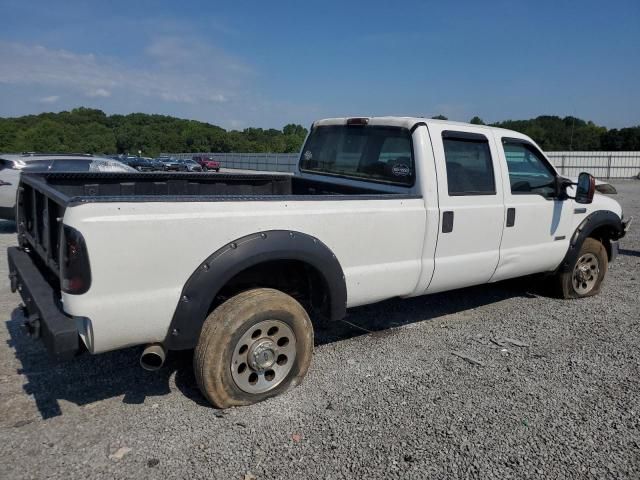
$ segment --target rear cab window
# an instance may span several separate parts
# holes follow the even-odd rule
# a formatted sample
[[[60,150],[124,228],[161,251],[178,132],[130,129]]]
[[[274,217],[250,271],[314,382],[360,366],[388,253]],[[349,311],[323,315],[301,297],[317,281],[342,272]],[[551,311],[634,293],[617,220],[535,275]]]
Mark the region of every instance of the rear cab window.
[[[300,162],[300,170],[304,172],[344,177],[410,187],[415,184],[415,169],[411,135],[408,129],[400,127],[368,125],[322,125],[313,128],[302,151]]]

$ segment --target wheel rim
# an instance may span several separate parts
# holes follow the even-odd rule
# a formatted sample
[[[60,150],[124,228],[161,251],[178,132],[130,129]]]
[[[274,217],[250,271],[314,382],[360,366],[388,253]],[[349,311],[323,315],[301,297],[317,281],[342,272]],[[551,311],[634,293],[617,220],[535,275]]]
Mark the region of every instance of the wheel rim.
[[[240,389],[250,394],[260,394],[274,389],[287,377],[293,366],[296,356],[296,338],[291,328],[283,322],[278,320],[265,320],[250,327],[240,338],[234,348],[230,366],[233,380]]]
[[[574,268],[572,279],[574,289],[577,293],[582,295],[590,292],[596,284],[599,276],[599,260],[593,253],[588,253],[581,256],[578,260]]]

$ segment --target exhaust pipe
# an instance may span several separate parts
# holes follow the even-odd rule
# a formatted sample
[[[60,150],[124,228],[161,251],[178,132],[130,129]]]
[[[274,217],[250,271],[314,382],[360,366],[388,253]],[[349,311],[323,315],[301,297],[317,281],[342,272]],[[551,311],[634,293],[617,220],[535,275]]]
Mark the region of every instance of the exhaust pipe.
[[[163,366],[166,356],[166,352],[163,346],[158,343],[147,345],[143,351],[140,358],[140,364],[143,369],[150,371],[155,371],[159,369]]]

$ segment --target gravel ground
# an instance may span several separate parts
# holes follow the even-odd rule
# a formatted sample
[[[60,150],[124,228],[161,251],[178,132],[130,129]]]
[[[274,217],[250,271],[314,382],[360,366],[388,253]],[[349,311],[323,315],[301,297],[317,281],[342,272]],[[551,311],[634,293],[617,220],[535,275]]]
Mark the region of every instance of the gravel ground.
[[[19,330],[18,297],[10,293],[3,259],[0,268],[0,308],[5,321],[0,328],[0,453],[2,478],[197,478],[244,479],[259,478],[611,478],[640,478],[640,270],[640,225],[636,225],[621,244],[622,249],[599,296],[579,301],[562,301],[544,296],[544,281],[525,279],[402,301],[394,300],[353,310],[345,323],[317,332],[317,349],[305,384],[279,397],[254,406],[219,412],[205,405],[191,371],[191,352],[172,354],[165,368],[153,374],[137,367],[139,348],[92,357],[87,354],[68,364],[51,365],[41,346],[25,337]],[[618,182],[619,198],[627,214],[640,219],[640,182]],[[1,247],[15,243],[11,224],[0,224]]]

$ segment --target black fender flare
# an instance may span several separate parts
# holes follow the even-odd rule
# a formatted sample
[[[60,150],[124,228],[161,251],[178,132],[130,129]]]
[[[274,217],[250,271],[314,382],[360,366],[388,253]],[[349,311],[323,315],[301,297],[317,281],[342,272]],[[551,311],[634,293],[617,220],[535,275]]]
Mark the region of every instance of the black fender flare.
[[[196,346],[204,322],[212,302],[216,295],[224,285],[236,275],[246,269],[264,262],[278,260],[297,260],[307,263],[316,269],[324,279],[329,295],[329,316],[332,321],[343,318],[346,314],[347,291],[344,274],[339,262],[334,253],[323,243],[315,237],[296,231],[273,230],[254,233],[230,242],[209,256],[193,273],[184,285],[164,343],[165,347],[172,350],[188,349]]]
[[[583,243],[595,230],[605,226],[609,231],[608,239],[612,240],[616,240],[624,236],[624,228],[620,217],[612,211],[600,210],[592,213],[585,218],[576,229],[573,234],[570,241],[569,248],[559,268],[559,272],[566,272],[570,270],[577,258]]]

